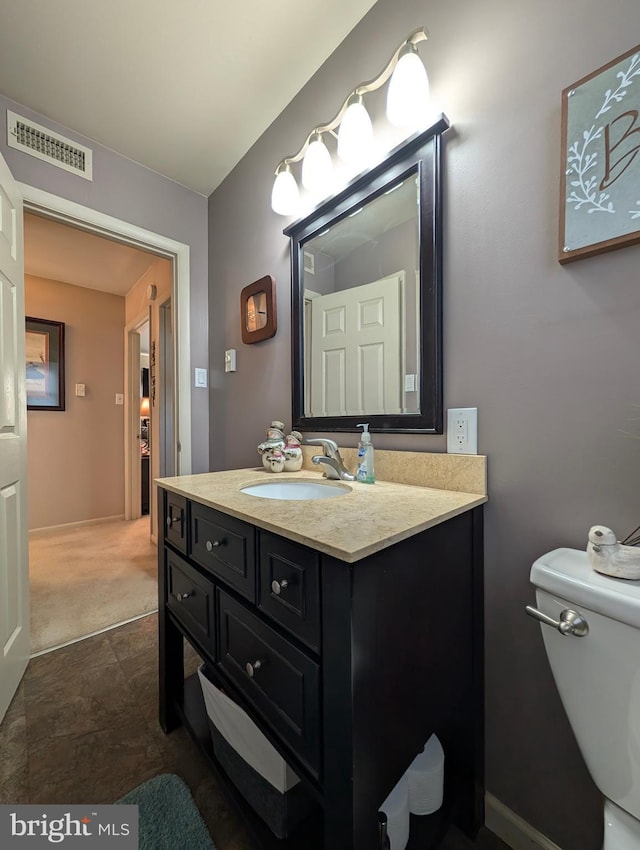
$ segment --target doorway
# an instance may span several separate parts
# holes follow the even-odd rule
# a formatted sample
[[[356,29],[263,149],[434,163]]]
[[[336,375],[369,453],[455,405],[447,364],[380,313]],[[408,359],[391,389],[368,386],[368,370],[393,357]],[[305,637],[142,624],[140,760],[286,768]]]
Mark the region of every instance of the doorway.
[[[177,303],[181,303],[181,310],[186,314],[188,306],[188,248],[152,234],[147,234],[125,223],[112,221],[106,222],[116,230],[105,231],[105,216],[85,210],[71,210],[76,215],[81,212],[85,218],[84,222],[77,218],[70,219],[68,206],[76,206],[61,199],[55,199],[50,196],[43,198],[44,193],[32,189],[30,194],[40,196],[36,200],[29,200],[30,191],[25,191],[25,213],[30,214],[36,213],[40,218],[45,215],[56,222],[70,225],[78,231],[101,237],[112,244],[116,241],[120,244],[132,245],[142,253],[146,248],[150,248],[149,255],[152,260],[157,261],[160,255],[170,270],[169,274],[170,282],[168,296],[165,300],[169,306],[175,293]],[[153,443],[151,437],[153,414],[150,409],[148,416],[140,407],[140,400],[145,398],[144,376],[143,367],[147,369],[146,375],[151,385],[151,364],[144,365],[144,353],[150,359],[151,351],[144,352],[145,346],[143,342],[142,362],[138,361],[137,374],[137,390],[138,400],[137,405],[134,409],[127,389],[128,370],[121,370],[120,377],[121,386],[124,377],[125,391],[122,395],[125,409],[125,423],[133,407],[137,420],[138,476],[138,513],[142,514],[145,509],[142,498],[142,447],[145,442],[150,453]],[[168,427],[164,427],[163,434],[177,435],[190,419],[190,411],[182,408],[172,399],[167,411],[158,404],[158,411],[162,410],[162,415],[157,418],[170,422]],[[190,457],[176,451],[176,467],[180,466],[185,470],[190,469]],[[185,368],[172,351],[164,357],[167,362],[175,364],[175,372],[179,373],[180,367]],[[156,387],[156,402],[159,403],[162,389],[167,386],[172,387],[175,381],[170,380]],[[88,631],[78,637],[84,637],[126,621],[119,618],[115,622],[96,630]],[[162,449],[162,457],[169,457],[172,453],[171,447],[164,447],[162,437],[155,446]],[[189,385],[187,382],[182,400],[186,402],[189,398]],[[173,345],[177,339],[177,335],[169,334],[169,344]],[[184,291],[185,278],[187,283],[186,294],[186,305],[181,297]],[[150,510],[152,502],[151,493],[146,500]],[[150,240],[150,244],[141,243],[141,236]],[[147,321],[146,326],[141,326],[139,330],[144,333],[149,326]],[[74,393],[76,381],[67,389]],[[189,446],[189,431],[184,442]],[[164,243],[164,250],[159,251],[159,244]],[[98,530],[94,528],[91,536],[96,536]],[[166,323],[166,312],[163,312],[163,323]],[[58,484],[64,490],[65,481]],[[148,516],[145,521],[149,529],[149,520]],[[47,201],[48,207],[43,206],[43,201]],[[100,219],[100,227],[96,223],[96,219]],[[132,244],[132,229],[135,237]],[[151,464],[151,454],[148,454],[149,462]],[[172,247],[177,253],[169,252]],[[182,279],[182,291],[179,285]],[[151,311],[147,309],[147,318]],[[147,542],[150,536],[147,530]],[[88,525],[82,521],[82,526]]]

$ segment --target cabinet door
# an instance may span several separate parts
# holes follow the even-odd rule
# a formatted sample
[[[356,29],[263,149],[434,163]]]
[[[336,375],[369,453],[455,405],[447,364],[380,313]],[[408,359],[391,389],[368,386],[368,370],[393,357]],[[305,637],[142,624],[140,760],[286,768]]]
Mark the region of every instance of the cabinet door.
[[[220,590],[218,594],[218,615],[220,627],[218,665],[255,707],[277,735],[289,745],[315,776],[320,774],[320,711],[319,666],[304,653],[293,646],[239,603]]]
[[[191,501],[190,510],[190,525],[191,529],[189,554],[193,560],[222,579],[249,600],[255,603],[255,528],[249,524],[197,503]]]
[[[168,607],[199,644],[213,655],[215,651],[215,633],[214,622],[215,600],[213,583],[173,552],[167,549],[165,553],[167,577],[166,591]]]
[[[320,625],[319,558],[318,553],[306,547],[267,532],[259,531],[259,574],[258,607],[317,653],[320,648]]]

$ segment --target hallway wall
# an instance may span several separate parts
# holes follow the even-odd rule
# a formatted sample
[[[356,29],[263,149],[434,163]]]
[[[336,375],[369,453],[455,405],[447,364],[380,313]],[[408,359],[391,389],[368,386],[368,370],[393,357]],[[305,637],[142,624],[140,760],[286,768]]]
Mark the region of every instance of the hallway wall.
[[[28,467],[29,529],[36,529],[124,514],[124,407],[115,404],[115,393],[123,393],[123,332],[125,320],[125,301],[123,297],[47,279],[25,275],[25,307],[27,316],[65,322],[65,372],[66,402],[64,411],[28,410]],[[76,383],[85,383],[86,395],[78,398],[74,392]]]

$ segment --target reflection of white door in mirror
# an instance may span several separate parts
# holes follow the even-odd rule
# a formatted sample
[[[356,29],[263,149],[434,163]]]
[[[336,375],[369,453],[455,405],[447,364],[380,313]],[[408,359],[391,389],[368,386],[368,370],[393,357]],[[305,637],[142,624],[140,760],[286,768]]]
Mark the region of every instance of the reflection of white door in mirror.
[[[307,416],[333,416],[403,412],[400,377],[403,373],[401,353],[404,334],[403,313],[404,270],[371,283],[317,297],[309,301],[311,309],[310,336],[314,341],[305,371],[309,378],[305,401]]]
[[[303,341],[304,339],[303,368],[305,377],[304,384],[304,410],[308,411],[312,409],[311,402],[311,363],[312,341],[312,304],[313,300],[320,297],[321,294],[305,287],[304,294]]]

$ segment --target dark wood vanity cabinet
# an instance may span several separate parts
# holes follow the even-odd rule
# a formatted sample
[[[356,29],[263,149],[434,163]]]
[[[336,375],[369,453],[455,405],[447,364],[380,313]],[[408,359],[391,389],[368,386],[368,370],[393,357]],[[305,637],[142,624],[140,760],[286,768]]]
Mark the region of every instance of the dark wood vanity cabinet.
[[[482,507],[477,507],[359,561],[347,563],[160,488],[159,516],[164,516],[165,538],[159,549],[160,723],[167,733],[183,722],[209,757],[212,768],[242,814],[256,847],[294,850],[375,850],[378,846],[377,809],[433,732],[438,735],[445,753],[445,789],[443,809],[431,816],[411,817],[410,850],[436,848],[451,821],[473,837],[483,822],[483,648]],[[232,786],[212,752],[198,676],[184,679],[183,637],[190,641],[218,683],[247,713],[295,771],[317,804],[316,811],[286,839],[277,839]]]

